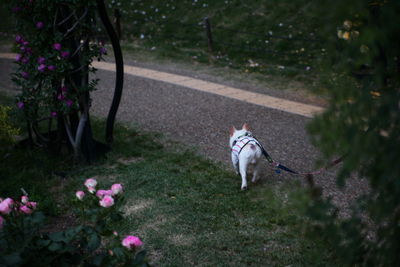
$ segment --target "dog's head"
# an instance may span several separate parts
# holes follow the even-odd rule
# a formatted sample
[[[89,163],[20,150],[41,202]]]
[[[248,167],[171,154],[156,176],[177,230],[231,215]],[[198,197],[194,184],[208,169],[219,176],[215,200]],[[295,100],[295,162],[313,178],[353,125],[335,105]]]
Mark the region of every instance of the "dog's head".
[[[231,148],[233,144],[233,143],[238,137],[243,136],[247,134],[251,134],[249,125],[246,122],[242,127],[242,129],[238,130],[233,126],[231,126],[230,131],[230,140],[229,144]]]

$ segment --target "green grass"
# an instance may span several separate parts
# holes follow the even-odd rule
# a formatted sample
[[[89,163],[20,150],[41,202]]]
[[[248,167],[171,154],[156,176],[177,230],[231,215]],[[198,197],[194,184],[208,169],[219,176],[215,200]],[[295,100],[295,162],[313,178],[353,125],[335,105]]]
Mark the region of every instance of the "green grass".
[[[309,201],[306,191],[294,182],[276,184],[264,181],[244,192],[240,191],[240,179],[222,166],[196,155],[191,149],[179,144],[172,143],[156,133],[144,133],[125,125],[116,125],[114,149],[104,158],[89,166],[73,165],[70,161],[49,155],[38,149],[31,150],[19,149],[8,151],[8,156],[1,155],[3,161],[0,170],[2,179],[1,196],[18,196],[21,185],[30,193],[31,199],[39,202],[42,209],[47,213],[63,215],[70,212],[70,204],[76,190],[81,189],[83,181],[90,177],[95,177],[104,187],[116,182],[124,183],[126,203],[124,207],[125,219],[114,227],[122,234],[134,234],[142,238],[149,253],[151,263],[157,266],[289,266],[324,266],[335,265],[335,259],[331,254],[328,246],[317,239],[308,239],[305,234],[306,222],[303,213]],[[104,121],[94,119],[93,124],[97,139],[102,140]],[[66,176],[62,178],[53,174],[63,172]]]

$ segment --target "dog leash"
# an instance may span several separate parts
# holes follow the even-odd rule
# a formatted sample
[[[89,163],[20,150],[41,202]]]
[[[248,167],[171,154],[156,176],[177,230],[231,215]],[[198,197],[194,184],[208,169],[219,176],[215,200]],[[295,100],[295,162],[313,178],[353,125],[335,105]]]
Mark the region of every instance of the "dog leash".
[[[281,169],[282,170],[283,170],[290,173],[294,175],[299,175],[303,176],[310,175],[315,175],[319,174],[336,165],[343,161],[344,156],[342,156],[330,162],[330,163],[323,167],[314,171],[310,172],[298,172],[293,170],[274,160],[273,159],[268,153],[257,139],[256,137],[252,136],[257,142],[257,144],[260,148],[262,152],[262,153],[269,163],[275,167],[275,172],[279,174]]]

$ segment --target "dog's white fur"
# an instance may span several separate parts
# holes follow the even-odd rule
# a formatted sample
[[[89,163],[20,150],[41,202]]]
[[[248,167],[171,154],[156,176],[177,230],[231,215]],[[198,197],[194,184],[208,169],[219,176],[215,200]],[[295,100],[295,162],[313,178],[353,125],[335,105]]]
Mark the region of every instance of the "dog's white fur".
[[[232,153],[232,160],[233,166],[237,174],[241,176],[242,182],[241,189],[243,190],[247,189],[247,181],[246,177],[249,166],[253,165],[253,176],[251,181],[254,183],[257,181],[257,177],[259,170],[261,160],[262,152],[258,145],[250,144],[246,144],[243,148],[238,157]],[[246,134],[246,132],[251,134],[250,129],[247,123],[245,123],[241,130],[237,130],[234,126],[231,127],[230,132],[230,141],[229,143],[231,148],[232,148],[234,141],[239,137]]]

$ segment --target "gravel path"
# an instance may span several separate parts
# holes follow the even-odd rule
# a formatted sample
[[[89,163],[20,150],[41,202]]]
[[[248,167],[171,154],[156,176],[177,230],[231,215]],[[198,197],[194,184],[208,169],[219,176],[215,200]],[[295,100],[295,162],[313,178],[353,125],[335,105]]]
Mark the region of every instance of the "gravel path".
[[[221,162],[224,167],[231,169],[230,154],[228,143],[230,125],[240,127],[246,122],[250,125],[254,133],[274,159],[296,170],[307,171],[314,169],[314,163],[318,156],[318,150],[311,145],[305,128],[310,119],[301,116],[267,108],[224,97],[165,83],[128,75],[125,78],[123,97],[117,117],[117,121],[138,125],[142,130],[160,132],[165,134],[167,140],[177,141],[195,147],[199,153],[215,161]],[[349,180],[350,185],[343,191],[338,189],[335,184],[335,172],[331,170],[316,177],[316,182],[323,187],[325,194],[333,197],[335,202],[345,208],[350,199],[367,187],[357,179]],[[106,116],[112,99],[115,73],[108,71],[99,70],[96,76],[101,79],[97,90],[93,95],[93,114],[100,116]],[[262,177],[267,183],[279,183],[287,180],[300,178],[286,173],[276,174],[268,168],[264,170]],[[4,82],[11,70],[9,60],[0,59],[0,72],[1,88],[8,90],[13,89]],[[183,71],[174,68],[171,73],[183,74],[193,77],[200,77],[188,68]],[[132,65],[151,67],[151,64],[128,61]],[[243,89],[264,93],[269,91],[253,88],[239,87]],[[277,92],[271,94],[280,97],[289,92]],[[157,65],[153,69],[164,70],[169,68]],[[221,77],[209,79],[214,82],[221,81]],[[229,85],[239,86],[228,81],[222,81]],[[240,177],[236,181],[240,189]],[[287,97],[292,100],[299,96]],[[203,79],[208,75],[199,75]]]

